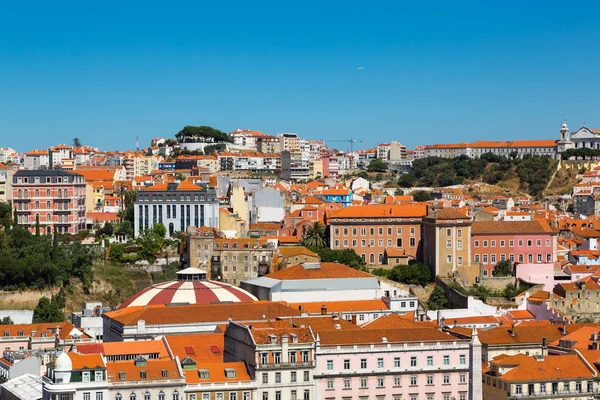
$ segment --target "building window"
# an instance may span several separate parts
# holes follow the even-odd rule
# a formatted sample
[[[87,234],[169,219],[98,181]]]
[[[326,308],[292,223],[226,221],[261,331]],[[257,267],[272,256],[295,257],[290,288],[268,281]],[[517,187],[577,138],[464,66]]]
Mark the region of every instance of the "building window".
[[[84,392],[83,395],[83,400],[91,400],[91,393],[89,392]]]
[[[384,368],[384,359],[382,358],[378,358],[377,361],[377,368],[382,369],[380,368]]]
[[[268,382],[268,373],[263,373],[262,376],[262,382],[263,384],[267,384]]]
[[[417,384],[417,376],[413,376],[415,375],[411,376],[410,377],[410,385],[412,386],[416,386]]]
[[[309,371],[304,371],[303,374],[304,382],[308,382],[310,379],[310,375]]]
[[[334,388],[334,381],[332,380],[327,380],[327,390],[333,390]]]
[[[411,357],[410,360],[410,366],[413,367],[417,367],[417,357]]]
[[[449,355],[444,355],[443,358],[443,365],[447,366],[450,365],[450,359]]]
[[[427,356],[427,366],[433,366],[433,356]],[[411,360],[411,367],[412,365],[412,358]],[[416,365],[416,358],[415,360],[415,367]]]
[[[459,376],[459,383],[464,384],[466,383],[466,374],[462,373]]]
[[[343,384],[343,388],[346,389],[350,389],[351,387],[351,380],[348,378],[344,378]]]
[[[360,388],[367,388],[368,386],[368,379],[366,378],[360,378]]]
[[[333,370],[333,360],[327,360],[326,364],[327,366],[327,370]]]
[[[479,247],[479,240],[475,240],[474,243],[474,247]]]
[[[451,248],[452,246],[452,241],[451,239],[447,239],[446,242],[446,248]]]
[[[522,385],[518,384],[516,385],[515,386],[515,393],[518,394],[522,394]]]
[[[275,375],[275,383],[281,383],[281,374],[280,372],[276,372]]]
[[[461,365],[465,365],[466,363],[466,356],[464,355],[459,355],[459,364]]]
[[[433,385],[434,379],[433,375],[429,374],[428,374],[426,378],[427,385]]]
[[[297,373],[296,371],[292,371],[290,375],[290,378],[291,382],[296,382],[297,380]]]
[[[377,380],[377,386],[378,388],[382,388],[384,387],[384,383],[385,383],[384,377],[378,377]]]
[[[450,375],[448,374],[444,374],[443,377],[443,384],[450,384]]]
[[[361,369],[366,369],[367,367],[367,359],[361,359],[360,363]]]
[[[394,360],[394,368],[400,368],[400,359],[399,357],[395,357]]]

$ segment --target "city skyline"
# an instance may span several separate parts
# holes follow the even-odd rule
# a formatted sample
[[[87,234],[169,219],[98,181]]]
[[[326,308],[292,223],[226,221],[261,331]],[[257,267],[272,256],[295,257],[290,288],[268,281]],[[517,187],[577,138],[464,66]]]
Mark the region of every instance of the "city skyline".
[[[599,72],[592,67],[600,57],[593,51],[600,32],[592,17],[600,6],[590,1],[573,6],[553,2],[506,5],[502,10],[471,3],[432,6],[385,4],[378,7],[346,1],[343,8],[335,4],[304,3],[302,9],[288,6],[258,7],[235,2],[223,6],[180,5],[165,9],[151,3],[143,10],[133,5],[107,5],[99,10],[88,4],[74,8],[43,4],[6,6],[0,18],[0,60],[3,72],[0,78],[3,144],[22,152],[80,138],[82,142],[105,150],[134,148],[136,136],[144,147],[152,137],[171,137],[185,125],[209,125],[226,132],[239,128],[260,130],[266,133],[295,132],[307,139],[341,140],[350,137],[363,140],[360,149],[395,140],[412,149],[415,145],[480,140],[557,139],[561,122],[564,117],[573,131],[585,124],[596,129],[600,124],[594,112],[598,109]]]

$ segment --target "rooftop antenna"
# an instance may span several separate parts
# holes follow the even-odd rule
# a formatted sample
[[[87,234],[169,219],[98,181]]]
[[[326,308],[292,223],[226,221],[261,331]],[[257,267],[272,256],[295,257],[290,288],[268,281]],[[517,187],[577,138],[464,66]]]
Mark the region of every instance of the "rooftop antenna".
[[[136,136],[136,151],[139,151],[139,138],[140,137]]]
[[[561,98],[560,107],[561,123],[565,122],[564,121],[563,110],[563,102]]]

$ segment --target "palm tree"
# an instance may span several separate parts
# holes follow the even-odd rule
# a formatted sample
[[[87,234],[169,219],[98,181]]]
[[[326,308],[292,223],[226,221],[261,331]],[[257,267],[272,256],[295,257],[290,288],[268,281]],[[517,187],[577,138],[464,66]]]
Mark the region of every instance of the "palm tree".
[[[323,248],[326,246],[325,233],[325,226],[317,221],[312,226],[304,227],[303,230],[303,236],[302,241],[305,246]]]

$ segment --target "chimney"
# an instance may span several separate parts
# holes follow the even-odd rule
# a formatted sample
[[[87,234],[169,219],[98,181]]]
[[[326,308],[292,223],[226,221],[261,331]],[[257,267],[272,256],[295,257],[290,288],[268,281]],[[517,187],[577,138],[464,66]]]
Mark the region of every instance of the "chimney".
[[[321,308],[321,315],[326,315],[327,313],[327,307],[326,305],[322,305]]]
[[[298,307],[299,311],[303,311],[303,305],[299,305]]]
[[[515,323],[511,324],[510,335],[514,337],[515,335],[516,337],[515,330],[515,324],[513,324]]]
[[[546,357],[547,355],[548,357],[548,350],[547,339],[548,338],[544,337],[542,339],[542,356]]]
[[[351,321],[353,324],[357,325],[357,318],[356,314],[352,314]]]
[[[567,334],[566,325],[566,324],[567,323],[563,322],[562,330],[562,334],[565,335]]]
[[[591,337],[591,341],[597,341],[598,339],[598,337],[597,332],[592,332]]]

